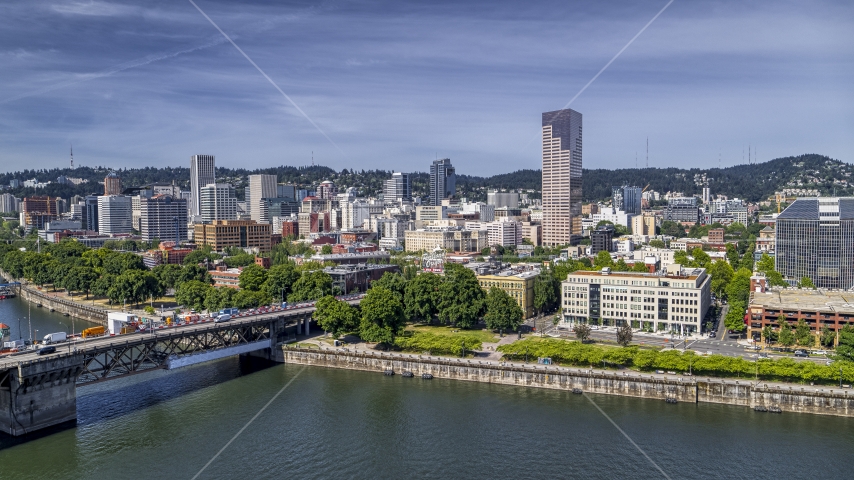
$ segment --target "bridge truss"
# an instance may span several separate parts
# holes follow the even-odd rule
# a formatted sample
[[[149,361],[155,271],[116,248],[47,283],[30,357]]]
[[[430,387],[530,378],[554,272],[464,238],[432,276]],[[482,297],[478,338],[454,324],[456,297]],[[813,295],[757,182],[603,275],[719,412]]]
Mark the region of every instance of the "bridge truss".
[[[215,325],[207,329],[173,334],[161,333],[151,335],[141,334],[133,340],[101,346],[83,351],[83,367],[76,381],[78,385],[97,382],[120,376],[138,373],[154,369],[165,368],[169,358],[231,347],[271,339],[271,323],[224,326]]]

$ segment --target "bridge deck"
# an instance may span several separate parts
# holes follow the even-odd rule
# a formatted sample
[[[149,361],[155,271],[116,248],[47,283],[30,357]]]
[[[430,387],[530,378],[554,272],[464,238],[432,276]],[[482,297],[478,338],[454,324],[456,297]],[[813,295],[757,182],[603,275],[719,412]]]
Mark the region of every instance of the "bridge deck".
[[[64,353],[87,354],[93,354],[111,349],[117,346],[134,346],[208,333],[213,333],[230,330],[240,327],[247,327],[267,324],[273,321],[281,319],[301,318],[315,311],[314,303],[276,310],[270,312],[250,314],[244,313],[234,316],[229,321],[216,323],[212,320],[155,329],[150,332],[138,332],[129,334],[97,337],[90,339],[80,339],[56,344],[57,354],[39,355],[36,350],[7,355],[0,359],[0,370],[15,368],[20,364],[28,364],[47,360],[54,356]],[[346,300],[352,304],[358,304],[361,297]]]

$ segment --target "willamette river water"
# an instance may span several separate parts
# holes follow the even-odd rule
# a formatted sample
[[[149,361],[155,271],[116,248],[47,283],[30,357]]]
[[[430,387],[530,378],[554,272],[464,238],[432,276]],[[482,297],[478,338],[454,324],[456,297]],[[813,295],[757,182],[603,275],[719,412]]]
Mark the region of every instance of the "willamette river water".
[[[264,368],[253,362],[233,358],[169,372],[159,371],[78,388],[78,426],[22,440],[0,435],[0,479],[136,479],[191,478],[292,379],[292,383],[246,428],[198,478],[202,479],[307,478],[663,478],[662,473],[584,396],[564,392],[434,379],[430,381],[371,373],[285,365]],[[705,404],[676,404],[614,396],[589,396],[671,478],[823,478],[854,478],[854,419],[811,415],[755,413],[744,408]],[[26,306],[18,302],[0,305],[0,319],[7,310]]]

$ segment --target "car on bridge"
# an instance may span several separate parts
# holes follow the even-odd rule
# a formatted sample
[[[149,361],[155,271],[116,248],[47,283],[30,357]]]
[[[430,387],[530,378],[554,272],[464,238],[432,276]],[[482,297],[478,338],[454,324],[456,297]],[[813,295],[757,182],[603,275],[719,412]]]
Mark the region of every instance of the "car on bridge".
[[[225,322],[231,320],[232,316],[229,314],[223,314],[218,316],[217,316],[215,320],[215,323],[220,323]]]

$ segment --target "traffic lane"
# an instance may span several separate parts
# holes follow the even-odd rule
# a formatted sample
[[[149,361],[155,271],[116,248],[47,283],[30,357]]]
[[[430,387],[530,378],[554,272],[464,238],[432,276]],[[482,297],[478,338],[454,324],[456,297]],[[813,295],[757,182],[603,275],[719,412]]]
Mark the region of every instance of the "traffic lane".
[[[161,334],[192,333],[207,329],[212,325],[223,325],[224,329],[226,324],[239,326],[245,324],[250,324],[261,320],[274,319],[280,316],[283,312],[302,313],[315,310],[313,304],[304,307],[272,312],[266,312],[235,317],[231,320],[218,324],[211,320],[195,324],[184,324],[148,331],[140,331],[128,334],[98,337],[91,339],[77,339],[53,345],[57,347],[57,353],[70,353],[62,350],[74,348],[78,353],[82,353],[82,349],[93,349],[127,341],[142,339],[145,335],[156,337]],[[54,354],[39,355],[37,350],[6,359],[11,363],[28,361],[46,358]],[[351,300],[347,303],[355,302]]]

